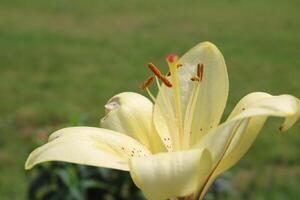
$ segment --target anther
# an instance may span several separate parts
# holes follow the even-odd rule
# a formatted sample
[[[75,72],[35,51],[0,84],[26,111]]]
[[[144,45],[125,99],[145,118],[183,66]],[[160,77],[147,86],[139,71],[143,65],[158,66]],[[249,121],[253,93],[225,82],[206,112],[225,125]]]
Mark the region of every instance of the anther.
[[[183,66],[182,64],[177,64],[177,69]],[[171,75],[171,72],[169,71],[166,76],[167,76],[167,77]]]
[[[199,83],[200,79],[198,76],[193,76],[191,79],[191,81],[198,81]]]
[[[162,82],[168,87],[172,87],[172,83],[164,76],[160,77],[159,77]]]
[[[159,78],[164,75],[162,75],[162,74],[159,70],[153,63],[149,63],[148,66],[151,71]]]
[[[148,66],[151,71],[164,83],[167,87],[172,87],[172,85],[170,81],[164,76],[154,64],[150,63],[149,62]]]
[[[152,83],[154,79],[154,76],[150,76],[149,78],[148,76],[148,79],[144,81],[142,85],[139,87],[143,90],[144,90],[149,87]]]
[[[204,65],[201,63],[202,64],[198,64],[197,67],[197,75],[200,79],[201,82],[203,78],[204,69]]]
[[[182,64],[177,64],[177,69],[183,66]]]

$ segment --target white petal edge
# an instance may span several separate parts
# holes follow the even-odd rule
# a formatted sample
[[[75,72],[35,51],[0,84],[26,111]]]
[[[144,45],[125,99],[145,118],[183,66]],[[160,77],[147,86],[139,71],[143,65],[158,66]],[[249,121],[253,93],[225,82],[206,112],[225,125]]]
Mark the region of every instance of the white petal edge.
[[[30,169],[34,166],[40,163],[50,161],[61,161],[80,164],[123,170],[128,171],[128,160],[133,157],[143,156],[147,156],[151,154],[144,146],[132,138],[117,132],[105,129],[89,127],[69,127],[57,131],[50,135],[48,143],[47,143],[36,149],[30,154],[26,162],[25,167],[26,169]]]

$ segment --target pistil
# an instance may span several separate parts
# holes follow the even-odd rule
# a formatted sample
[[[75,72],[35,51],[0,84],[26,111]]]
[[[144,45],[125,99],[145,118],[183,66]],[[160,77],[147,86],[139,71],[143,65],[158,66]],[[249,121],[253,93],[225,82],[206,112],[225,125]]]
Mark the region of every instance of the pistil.
[[[175,101],[175,105],[176,115],[178,126],[178,132],[180,145],[181,147],[184,143],[183,126],[182,118],[181,105],[180,92],[179,83],[177,75],[177,70],[178,62],[177,64],[178,57],[175,55],[168,55],[166,58],[171,74],[171,78],[173,87],[173,93]]]

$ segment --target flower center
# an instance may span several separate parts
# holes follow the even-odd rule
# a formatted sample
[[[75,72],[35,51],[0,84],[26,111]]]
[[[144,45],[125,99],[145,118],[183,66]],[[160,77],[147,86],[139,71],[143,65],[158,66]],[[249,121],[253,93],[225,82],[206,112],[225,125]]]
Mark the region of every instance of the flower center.
[[[148,88],[152,83],[155,77],[158,89],[162,98],[162,105],[164,105],[165,117],[167,120],[168,125],[167,125],[170,130],[171,142],[172,146],[167,150],[175,150],[186,149],[189,147],[189,143],[192,121],[199,91],[201,80],[202,82],[204,68],[203,64],[198,64],[196,69],[196,73],[189,79],[195,83],[185,109],[183,110],[181,109],[185,107],[182,104],[179,75],[177,73],[182,73],[177,70],[183,65],[178,63],[178,57],[172,54],[165,57],[168,65],[169,71],[166,75],[163,75],[159,69],[152,63],[148,63],[148,68],[152,71],[154,75],[150,76],[141,86],[140,88],[147,91],[149,95],[155,103],[157,98],[152,94]],[[162,89],[160,85],[159,80],[167,87]],[[170,88],[169,93],[166,89]]]

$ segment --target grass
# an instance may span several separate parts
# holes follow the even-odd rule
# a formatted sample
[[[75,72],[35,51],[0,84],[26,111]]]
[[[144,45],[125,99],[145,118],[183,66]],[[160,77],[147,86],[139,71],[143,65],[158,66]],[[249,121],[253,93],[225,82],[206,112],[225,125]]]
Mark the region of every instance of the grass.
[[[73,116],[86,115],[90,126],[98,126],[99,119],[103,114],[103,105],[114,94],[127,90],[139,92],[138,87],[149,73],[145,65],[150,61],[164,68],[164,56],[171,52],[181,54],[200,41],[208,40],[214,42],[223,52],[228,68],[230,79],[230,92],[229,103],[225,113],[228,114],[238,100],[247,93],[254,91],[264,91],[275,94],[289,93],[299,97],[300,36],[300,20],[299,9],[300,5],[298,1],[258,1],[213,1],[199,2],[187,1],[175,2],[170,0],[145,2],[137,1],[74,1],[2,0],[0,4],[0,95],[0,195],[2,200],[15,199],[25,199],[28,177],[23,167],[27,155],[33,149],[32,140],[38,136],[41,137],[67,124]],[[279,120],[271,120],[245,158],[231,170],[233,182],[241,199],[299,199],[300,193],[297,188],[300,184],[300,157],[298,151],[300,125],[297,125],[285,135],[276,134]]]

